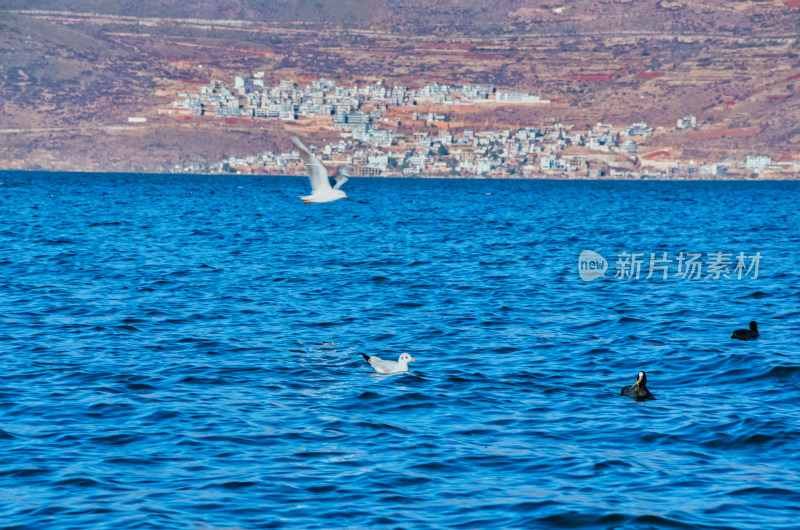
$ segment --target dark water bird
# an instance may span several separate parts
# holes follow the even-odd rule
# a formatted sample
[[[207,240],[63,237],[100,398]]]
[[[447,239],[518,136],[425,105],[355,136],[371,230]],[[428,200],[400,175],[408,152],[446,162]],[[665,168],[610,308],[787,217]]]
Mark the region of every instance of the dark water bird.
[[[654,399],[654,397],[646,386],[646,375],[644,371],[640,371],[636,381],[633,385],[622,388],[620,395],[635,398],[638,400],[647,399]]]
[[[757,327],[757,323],[755,321],[751,321],[749,325],[749,329],[739,329],[734,331],[731,338],[745,341],[757,338],[759,335]]]

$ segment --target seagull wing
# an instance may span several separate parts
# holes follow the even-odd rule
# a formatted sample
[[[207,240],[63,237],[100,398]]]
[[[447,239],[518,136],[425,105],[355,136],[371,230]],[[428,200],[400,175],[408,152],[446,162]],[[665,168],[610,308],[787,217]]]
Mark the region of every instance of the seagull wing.
[[[385,360],[373,357],[370,361],[370,363],[375,370],[381,373],[395,373],[399,371],[397,362],[388,360]]]
[[[393,361],[384,360],[376,356],[369,356],[362,353],[362,355],[367,362],[379,373],[394,373],[398,372],[398,363]]]
[[[309,150],[298,138],[293,137],[292,141],[299,150],[300,156],[306,166],[310,178],[312,190],[312,196],[320,192],[331,191],[331,187],[326,168]]]
[[[335,183],[333,187],[334,190],[338,190],[344,184],[348,181],[349,173],[347,166],[340,166],[337,170],[337,172],[334,177]]]

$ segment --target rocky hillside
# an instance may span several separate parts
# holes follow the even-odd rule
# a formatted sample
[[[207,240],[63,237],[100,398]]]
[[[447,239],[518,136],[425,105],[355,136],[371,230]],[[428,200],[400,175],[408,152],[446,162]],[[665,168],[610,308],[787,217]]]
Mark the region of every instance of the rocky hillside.
[[[579,127],[599,121],[626,123],[643,120],[654,126],[673,126],[677,118],[692,112],[705,133],[693,135],[662,134],[657,141],[693,157],[737,155],[758,150],[779,159],[800,153],[800,111],[795,84],[800,88],[800,0],[698,2],[576,1],[567,3],[514,1],[420,0],[253,0],[142,2],[67,0],[30,2],[7,0],[0,15],[0,168],[114,170],[164,170],[181,161],[213,162],[225,156],[250,154],[285,145],[289,133],[280,123],[227,123],[211,119],[182,121],[157,114],[183,90],[194,89],[214,78],[228,80],[260,69],[273,79],[332,76],[345,83],[380,79],[408,84],[487,82],[499,87],[527,90],[555,101],[547,109],[490,111],[477,118],[489,123],[523,124],[553,118]],[[146,125],[128,125],[131,116],[148,117]]]

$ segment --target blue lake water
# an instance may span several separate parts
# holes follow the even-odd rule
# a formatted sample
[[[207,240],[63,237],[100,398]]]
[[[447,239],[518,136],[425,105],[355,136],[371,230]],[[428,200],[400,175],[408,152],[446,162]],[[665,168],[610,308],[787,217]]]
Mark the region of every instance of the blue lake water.
[[[383,179],[352,178],[345,187],[350,199],[309,206],[296,199],[308,191],[308,181],[297,177],[49,174],[3,172],[0,180],[0,527],[93,529],[416,528],[797,528],[800,520],[800,340],[800,221],[799,182],[597,182]],[[677,257],[699,252],[706,268],[717,251],[731,256],[726,278],[679,276]],[[416,358],[408,374],[385,376],[373,372],[361,353],[395,360],[404,351]],[[609,261],[606,276],[587,283],[579,276],[578,255],[592,249]],[[640,402],[618,395],[644,369],[656,400]],[[759,321],[760,339],[743,343],[729,337],[752,320]],[[619,266],[622,253],[642,253],[640,278]],[[669,276],[648,276],[651,252],[662,258]],[[740,252],[750,271],[735,268]]]

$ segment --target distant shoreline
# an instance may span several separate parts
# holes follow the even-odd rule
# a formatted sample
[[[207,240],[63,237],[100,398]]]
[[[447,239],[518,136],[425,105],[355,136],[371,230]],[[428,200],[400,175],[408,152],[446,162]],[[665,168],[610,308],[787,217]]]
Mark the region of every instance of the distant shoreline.
[[[521,181],[535,181],[606,182],[783,182],[800,182],[800,178],[719,178],[715,179],[703,178],[690,179],[646,178],[556,178],[548,176],[544,177],[501,177],[423,176],[419,175],[406,177],[394,175],[379,176],[353,177],[354,181],[364,179],[431,180],[471,180],[494,181],[506,180]],[[6,174],[66,174],[79,175],[83,177],[110,175],[144,175],[224,177],[228,176],[245,177],[270,177],[308,179],[306,175],[288,175],[257,173],[178,173],[103,171],[70,171],[15,169],[0,169],[0,177]]]

